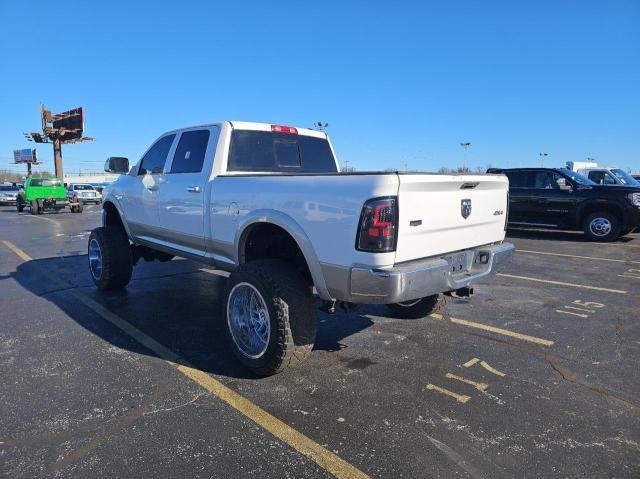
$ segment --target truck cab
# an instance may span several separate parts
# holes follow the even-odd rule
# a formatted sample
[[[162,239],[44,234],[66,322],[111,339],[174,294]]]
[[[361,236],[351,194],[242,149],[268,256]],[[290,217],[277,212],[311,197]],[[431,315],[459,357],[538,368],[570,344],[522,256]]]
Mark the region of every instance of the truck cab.
[[[568,169],[576,172],[586,177],[595,183],[601,185],[616,186],[614,185],[640,187],[640,182],[627,172],[620,168],[614,167],[599,167],[597,163],[593,162],[574,162],[570,161],[566,164]]]

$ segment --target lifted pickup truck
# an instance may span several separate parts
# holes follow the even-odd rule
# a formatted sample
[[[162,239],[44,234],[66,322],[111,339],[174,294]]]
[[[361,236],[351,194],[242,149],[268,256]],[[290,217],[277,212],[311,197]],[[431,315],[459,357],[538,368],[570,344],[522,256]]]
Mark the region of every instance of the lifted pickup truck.
[[[323,304],[330,310],[337,304],[348,310],[358,303],[387,304],[398,317],[423,318],[442,304],[442,293],[470,295],[472,285],[508,263],[514,246],[503,242],[506,227],[508,181],[504,175],[451,175],[384,173],[341,173],[330,142],[324,132],[285,126],[229,121],[168,132],[161,136],[130,171],[128,159],[114,156],[105,163],[105,170],[122,176],[103,192],[103,226],[92,231],[88,245],[89,268],[94,282],[100,290],[122,288],[130,281],[133,265],[140,259],[165,261],[177,255],[232,272],[224,293],[223,315],[231,348],[242,363],[259,375],[273,374],[303,360],[313,347],[316,334],[315,308]]]

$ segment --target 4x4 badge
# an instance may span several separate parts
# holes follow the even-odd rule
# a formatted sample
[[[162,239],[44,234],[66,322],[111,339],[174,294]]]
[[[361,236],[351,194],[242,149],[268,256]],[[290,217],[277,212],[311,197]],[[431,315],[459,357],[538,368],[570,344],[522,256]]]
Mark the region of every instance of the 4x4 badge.
[[[462,199],[461,202],[461,213],[463,218],[466,219],[470,216],[472,210],[472,206],[471,199]]]

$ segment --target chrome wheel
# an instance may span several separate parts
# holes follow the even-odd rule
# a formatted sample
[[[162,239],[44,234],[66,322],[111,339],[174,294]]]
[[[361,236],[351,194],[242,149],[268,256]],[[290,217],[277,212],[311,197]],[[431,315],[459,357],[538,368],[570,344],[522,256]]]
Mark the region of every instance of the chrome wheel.
[[[241,353],[251,359],[256,359],[262,356],[268,347],[270,336],[270,318],[266,303],[259,291],[251,284],[245,282],[235,285],[229,294],[227,304],[227,317],[228,327],[232,338]]]
[[[92,239],[89,244],[88,252],[89,262],[91,273],[94,279],[99,280],[102,274],[102,255],[99,243],[96,239]]]
[[[609,219],[602,217],[597,217],[592,220],[589,225],[589,228],[592,234],[599,237],[603,237],[609,235],[612,229],[612,225]]]

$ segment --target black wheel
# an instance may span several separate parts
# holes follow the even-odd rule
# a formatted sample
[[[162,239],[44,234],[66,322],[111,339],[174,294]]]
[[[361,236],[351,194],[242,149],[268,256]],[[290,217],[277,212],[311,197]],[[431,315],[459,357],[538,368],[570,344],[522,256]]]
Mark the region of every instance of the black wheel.
[[[388,308],[393,312],[396,317],[404,319],[417,319],[424,318],[429,315],[438,311],[446,304],[446,297],[441,294],[434,295],[400,303],[387,304]]]
[[[88,246],[88,256],[90,273],[95,284],[100,290],[112,290],[124,288],[130,281],[133,267],[131,250],[127,236],[123,228],[113,227],[100,227],[93,230],[90,235]]]
[[[37,200],[37,207],[38,205],[37,214],[39,215],[43,214],[44,210],[44,200]]]
[[[39,214],[39,206],[37,200],[31,200],[30,203],[30,211],[32,215],[36,215]]]
[[[598,211],[600,212],[595,212],[586,217],[583,224],[583,230],[588,239],[593,241],[604,242],[613,241],[619,237],[621,232],[621,225],[618,216],[613,213],[606,211]]]
[[[243,365],[258,375],[266,376],[278,373],[289,367],[299,365],[312,350],[316,335],[316,317],[311,291],[302,275],[289,263],[279,260],[257,260],[242,265],[230,275],[225,288],[223,317],[226,323],[229,342],[234,353]]]
[[[82,213],[83,211],[83,202],[80,200],[79,199],[77,205],[76,203],[75,212],[78,213]]]
[[[17,212],[23,212],[25,205],[23,203],[17,202],[16,205]]]

